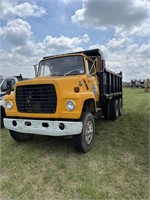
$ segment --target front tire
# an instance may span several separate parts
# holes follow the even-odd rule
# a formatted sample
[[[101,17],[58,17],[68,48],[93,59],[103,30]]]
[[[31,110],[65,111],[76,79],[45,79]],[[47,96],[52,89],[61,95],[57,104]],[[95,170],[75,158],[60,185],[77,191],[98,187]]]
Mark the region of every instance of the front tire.
[[[81,121],[83,122],[83,128],[81,134],[77,135],[74,135],[73,138],[73,142],[76,150],[80,152],[84,152],[84,153],[88,152],[91,148],[92,147],[95,133],[95,125],[94,118],[92,114],[88,112],[84,112],[81,117]]]
[[[9,130],[11,137],[15,140],[19,142],[26,142],[32,139],[34,135],[35,134],[29,134],[21,133],[11,130]]]

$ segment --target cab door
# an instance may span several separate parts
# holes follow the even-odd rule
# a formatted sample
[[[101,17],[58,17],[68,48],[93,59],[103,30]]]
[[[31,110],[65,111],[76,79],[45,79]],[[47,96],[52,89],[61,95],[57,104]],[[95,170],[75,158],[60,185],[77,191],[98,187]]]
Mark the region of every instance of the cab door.
[[[100,91],[99,90],[99,84],[96,72],[95,64],[90,60],[86,59],[86,64],[88,72],[88,75],[87,80],[90,91],[92,91],[94,95],[96,102],[100,101],[99,100]]]

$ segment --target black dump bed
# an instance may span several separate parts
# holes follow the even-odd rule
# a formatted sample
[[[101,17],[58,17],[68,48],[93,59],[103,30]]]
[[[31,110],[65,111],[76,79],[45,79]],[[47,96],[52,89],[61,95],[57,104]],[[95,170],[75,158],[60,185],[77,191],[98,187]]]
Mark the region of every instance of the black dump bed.
[[[106,69],[103,70],[105,71],[103,71],[98,74],[100,82],[99,86],[100,88],[100,97],[102,98],[99,98],[103,101],[107,100],[107,99],[115,96],[119,96],[122,97],[122,72],[121,72],[118,74],[115,73]]]

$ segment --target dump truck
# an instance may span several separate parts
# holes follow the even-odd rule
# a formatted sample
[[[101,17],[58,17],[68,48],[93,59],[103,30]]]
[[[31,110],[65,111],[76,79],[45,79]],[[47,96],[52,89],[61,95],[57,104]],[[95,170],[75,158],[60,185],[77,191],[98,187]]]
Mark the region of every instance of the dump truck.
[[[123,104],[122,81],[122,72],[116,73],[106,69],[102,52],[98,49],[94,49],[83,51],[44,57],[39,63],[37,73],[37,77],[31,80],[18,82],[15,86],[14,93],[6,96],[5,101],[6,118],[4,120],[4,124],[7,129],[9,129],[10,134],[13,139],[20,142],[24,142],[32,139],[34,135],[61,136],[71,136],[75,149],[80,152],[88,152],[93,145],[95,132],[95,118],[99,117],[111,120],[116,120],[122,113]]]

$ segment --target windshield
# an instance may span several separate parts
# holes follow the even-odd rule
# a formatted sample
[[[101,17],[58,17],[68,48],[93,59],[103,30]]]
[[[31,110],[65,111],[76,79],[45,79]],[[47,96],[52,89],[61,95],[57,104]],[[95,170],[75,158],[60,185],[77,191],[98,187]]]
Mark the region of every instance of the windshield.
[[[85,73],[83,58],[82,56],[66,56],[62,57],[59,57],[53,58],[46,60],[42,60],[39,65],[38,77],[39,76],[61,76],[76,75],[80,75]]]

